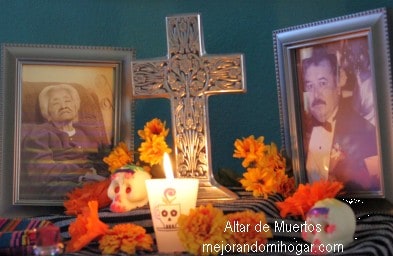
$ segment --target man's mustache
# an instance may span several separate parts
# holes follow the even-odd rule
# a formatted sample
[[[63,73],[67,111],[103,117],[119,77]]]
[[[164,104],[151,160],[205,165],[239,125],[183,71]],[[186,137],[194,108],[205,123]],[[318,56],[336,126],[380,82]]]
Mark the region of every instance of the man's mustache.
[[[326,102],[324,100],[320,99],[315,99],[312,103],[312,107],[314,107],[314,106],[323,104],[326,105]]]

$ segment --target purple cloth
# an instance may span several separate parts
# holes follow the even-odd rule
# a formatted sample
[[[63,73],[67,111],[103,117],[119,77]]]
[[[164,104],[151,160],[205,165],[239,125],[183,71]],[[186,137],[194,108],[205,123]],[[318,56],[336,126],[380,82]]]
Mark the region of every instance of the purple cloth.
[[[86,127],[76,124],[74,125],[76,132],[73,136],[69,136],[68,134],[57,129],[49,122],[44,124],[24,126],[24,138],[21,145],[22,152],[21,177],[21,197],[25,199],[33,198],[48,199],[63,199],[66,192],[80,183],[80,177],[88,173],[92,172],[93,163],[90,157],[97,153],[100,143],[94,139],[98,137],[93,135],[95,131],[94,127]]]

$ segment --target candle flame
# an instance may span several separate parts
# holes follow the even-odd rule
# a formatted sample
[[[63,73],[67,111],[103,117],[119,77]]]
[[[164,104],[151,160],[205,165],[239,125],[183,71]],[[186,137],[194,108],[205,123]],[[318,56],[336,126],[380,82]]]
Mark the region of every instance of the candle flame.
[[[163,159],[164,171],[165,175],[167,179],[174,179],[173,169],[172,166],[170,158],[168,153],[164,153]]]

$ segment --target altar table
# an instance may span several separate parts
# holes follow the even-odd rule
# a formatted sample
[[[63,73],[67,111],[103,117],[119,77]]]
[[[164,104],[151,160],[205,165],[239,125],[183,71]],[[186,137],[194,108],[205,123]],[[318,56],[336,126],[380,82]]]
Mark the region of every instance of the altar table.
[[[393,255],[393,215],[381,213],[367,212],[365,213],[357,213],[356,216],[357,223],[354,242],[347,246],[342,253],[337,253],[334,255],[373,255],[377,256],[386,255]],[[226,213],[241,211],[248,209],[256,212],[263,211],[266,215],[267,221],[271,228],[274,226],[275,221],[281,222],[282,218],[280,217],[279,212],[274,203],[284,199],[279,195],[272,196],[267,199],[256,198],[250,193],[239,187],[229,188],[239,195],[239,199],[231,201],[211,201],[214,207],[220,208]],[[131,222],[144,227],[148,233],[154,237],[154,232],[149,207],[145,206],[125,213],[113,213],[107,208],[101,209],[99,213],[100,220],[109,225]],[[33,219],[46,220],[50,221],[60,228],[62,238],[66,242],[70,237],[68,231],[69,225],[75,220],[76,216],[59,215],[38,216]],[[273,238],[269,239],[269,243],[282,243],[286,245],[294,245],[286,248],[292,248],[297,245],[306,243],[301,238],[300,232],[278,233],[272,228],[273,234]],[[97,242],[93,242],[79,252],[65,255],[101,255]],[[284,223],[304,223],[304,221],[294,218],[286,218]],[[281,252],[276,253],[262,254],[263,255],[296,255],[295,251],[291,252]],[[156,251],[148,254],[151,255],[161,255]],[[206,204],[206,201],[197,202],[197,205]],[[310,255],[307,253],[300,255]]]

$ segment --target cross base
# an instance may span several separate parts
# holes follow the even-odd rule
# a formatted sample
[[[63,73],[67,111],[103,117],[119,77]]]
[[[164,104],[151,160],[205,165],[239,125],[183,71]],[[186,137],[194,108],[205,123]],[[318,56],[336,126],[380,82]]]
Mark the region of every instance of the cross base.
[[[200,183],[198,194],[198,201],[219,200],[234,200],[238,199],[238,195],[227,188],[217,183],[215,184],[208,184],[201,182]]]

